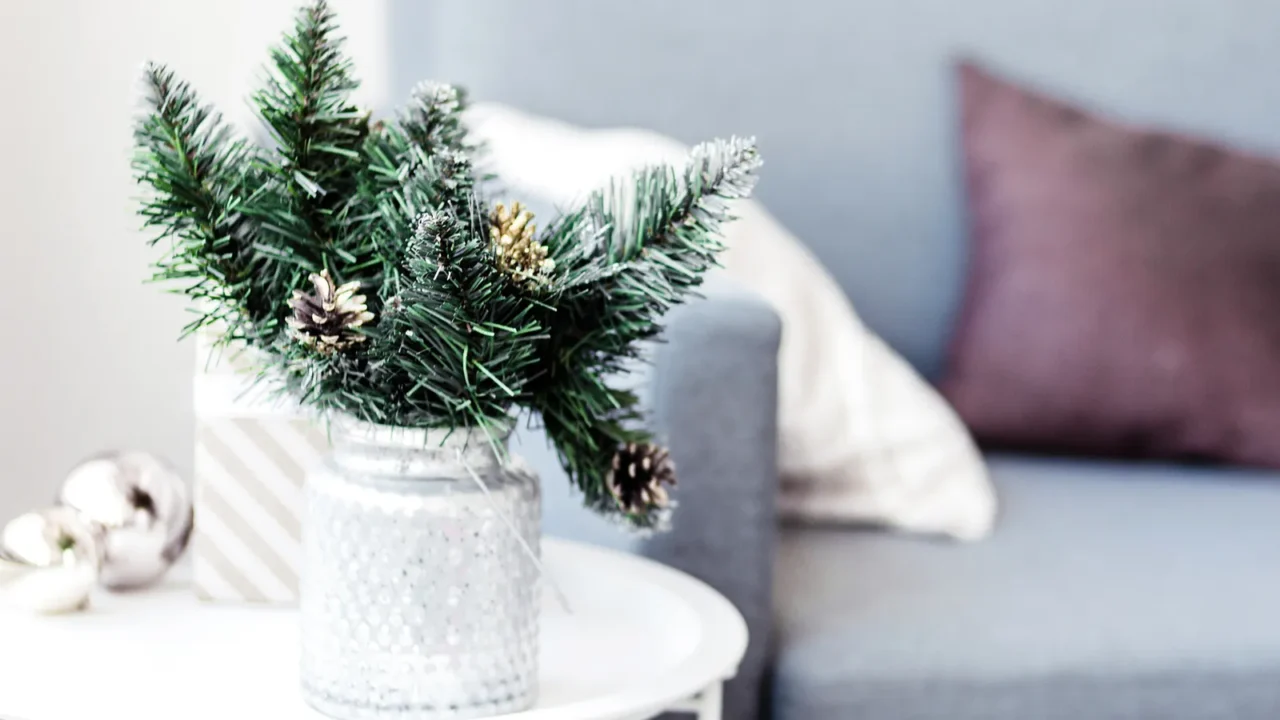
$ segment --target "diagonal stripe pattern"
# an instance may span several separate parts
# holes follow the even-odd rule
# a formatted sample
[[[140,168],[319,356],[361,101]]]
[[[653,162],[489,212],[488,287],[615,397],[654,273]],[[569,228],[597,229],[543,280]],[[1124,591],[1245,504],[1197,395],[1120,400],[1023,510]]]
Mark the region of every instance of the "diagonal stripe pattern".
[[[200,418],[197,428],[195,466],[196,494],[196,526],[193,546],[196,593],[202,600],[291,604],[297,602],[303,506],[303,486],[306,470],[328,451],[328,439],[323,429],[310,420],[278,415]]]

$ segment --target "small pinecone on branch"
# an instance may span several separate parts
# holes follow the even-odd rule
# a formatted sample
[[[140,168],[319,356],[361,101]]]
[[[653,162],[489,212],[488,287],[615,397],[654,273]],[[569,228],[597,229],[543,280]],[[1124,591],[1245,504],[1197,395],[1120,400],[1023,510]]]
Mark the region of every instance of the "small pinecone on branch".
[[[617,450],[612,461],[612,468],[606,482],[608,489],[623,511],[632,514],[642,514],[652,509],[665,507],[670,503],[666,487],[676,485],[675,466],[666,448],[645,443],[628,443]]]
[[[534,214],[517,201],[509,208],[499,202],[490,215],[490,241],[499,269],[516,281],[535,285],[547,273],[554,269],[554,261],[548,258],[548,248],[535,240],[536,228],[532,222]]]
[[[318,274],[312,273],[309,278],[315,289],[314,295],[296,289],[288,303],[293,312],[286,321],[296,339],[322,354],[327,355],[347,349],[365,340],[355,329],[372,320],[375,316],[367,310],[366,297],[357,293],[359,289],[359,282],[351,282],[337,287],[327,269]]]

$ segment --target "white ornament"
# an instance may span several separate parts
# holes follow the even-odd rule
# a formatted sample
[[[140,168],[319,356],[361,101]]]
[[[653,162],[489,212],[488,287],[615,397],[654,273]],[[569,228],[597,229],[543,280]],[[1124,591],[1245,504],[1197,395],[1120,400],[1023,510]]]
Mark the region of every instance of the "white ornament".
[[[60,503],[77,511],[98,528],[103,555],[100,582],[110,589],[127,589],[147,585],[159,579],[185,550],[192,530],[193,516],[191,494],[183,480],[171,466],[147,452],[126,451],[107,453],[88,459],[73,469],[64,482],[58,499]]]
[[[64,507],[55,507],[22,515],[9,522],[0,535],[0,603],[42,613],[60,613],[83,609],[88,605],[90,594],[97,581],[101,559],[101,550],[94,528],[75,511]]]

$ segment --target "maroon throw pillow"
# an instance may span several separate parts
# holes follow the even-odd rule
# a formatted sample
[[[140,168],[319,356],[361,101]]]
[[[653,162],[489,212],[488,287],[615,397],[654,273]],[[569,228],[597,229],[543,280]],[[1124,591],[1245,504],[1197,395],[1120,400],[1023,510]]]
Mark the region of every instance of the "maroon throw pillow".
[[[1211,142],[1125,126],[1004,82],[966,63],[960,69],[971,257],[966,295],[941,388],[980,441],[988,445],[1031,450],[1180,459],[1212,459],[1280,468],[1280,164]]]

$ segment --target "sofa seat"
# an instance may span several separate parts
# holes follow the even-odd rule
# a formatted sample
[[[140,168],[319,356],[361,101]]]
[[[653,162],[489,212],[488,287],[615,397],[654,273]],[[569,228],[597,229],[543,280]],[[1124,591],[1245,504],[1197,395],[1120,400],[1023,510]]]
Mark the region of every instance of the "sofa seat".
[[[773,698],[774,720],[953,720],[1272,719],[1280,717],[1280,473],[1255,470],[992,456],[991,470],[1003,504],[997,532],[987,541],[966,545],[831,528],[787,528],[781,537],[776,578],[778,630]]]

